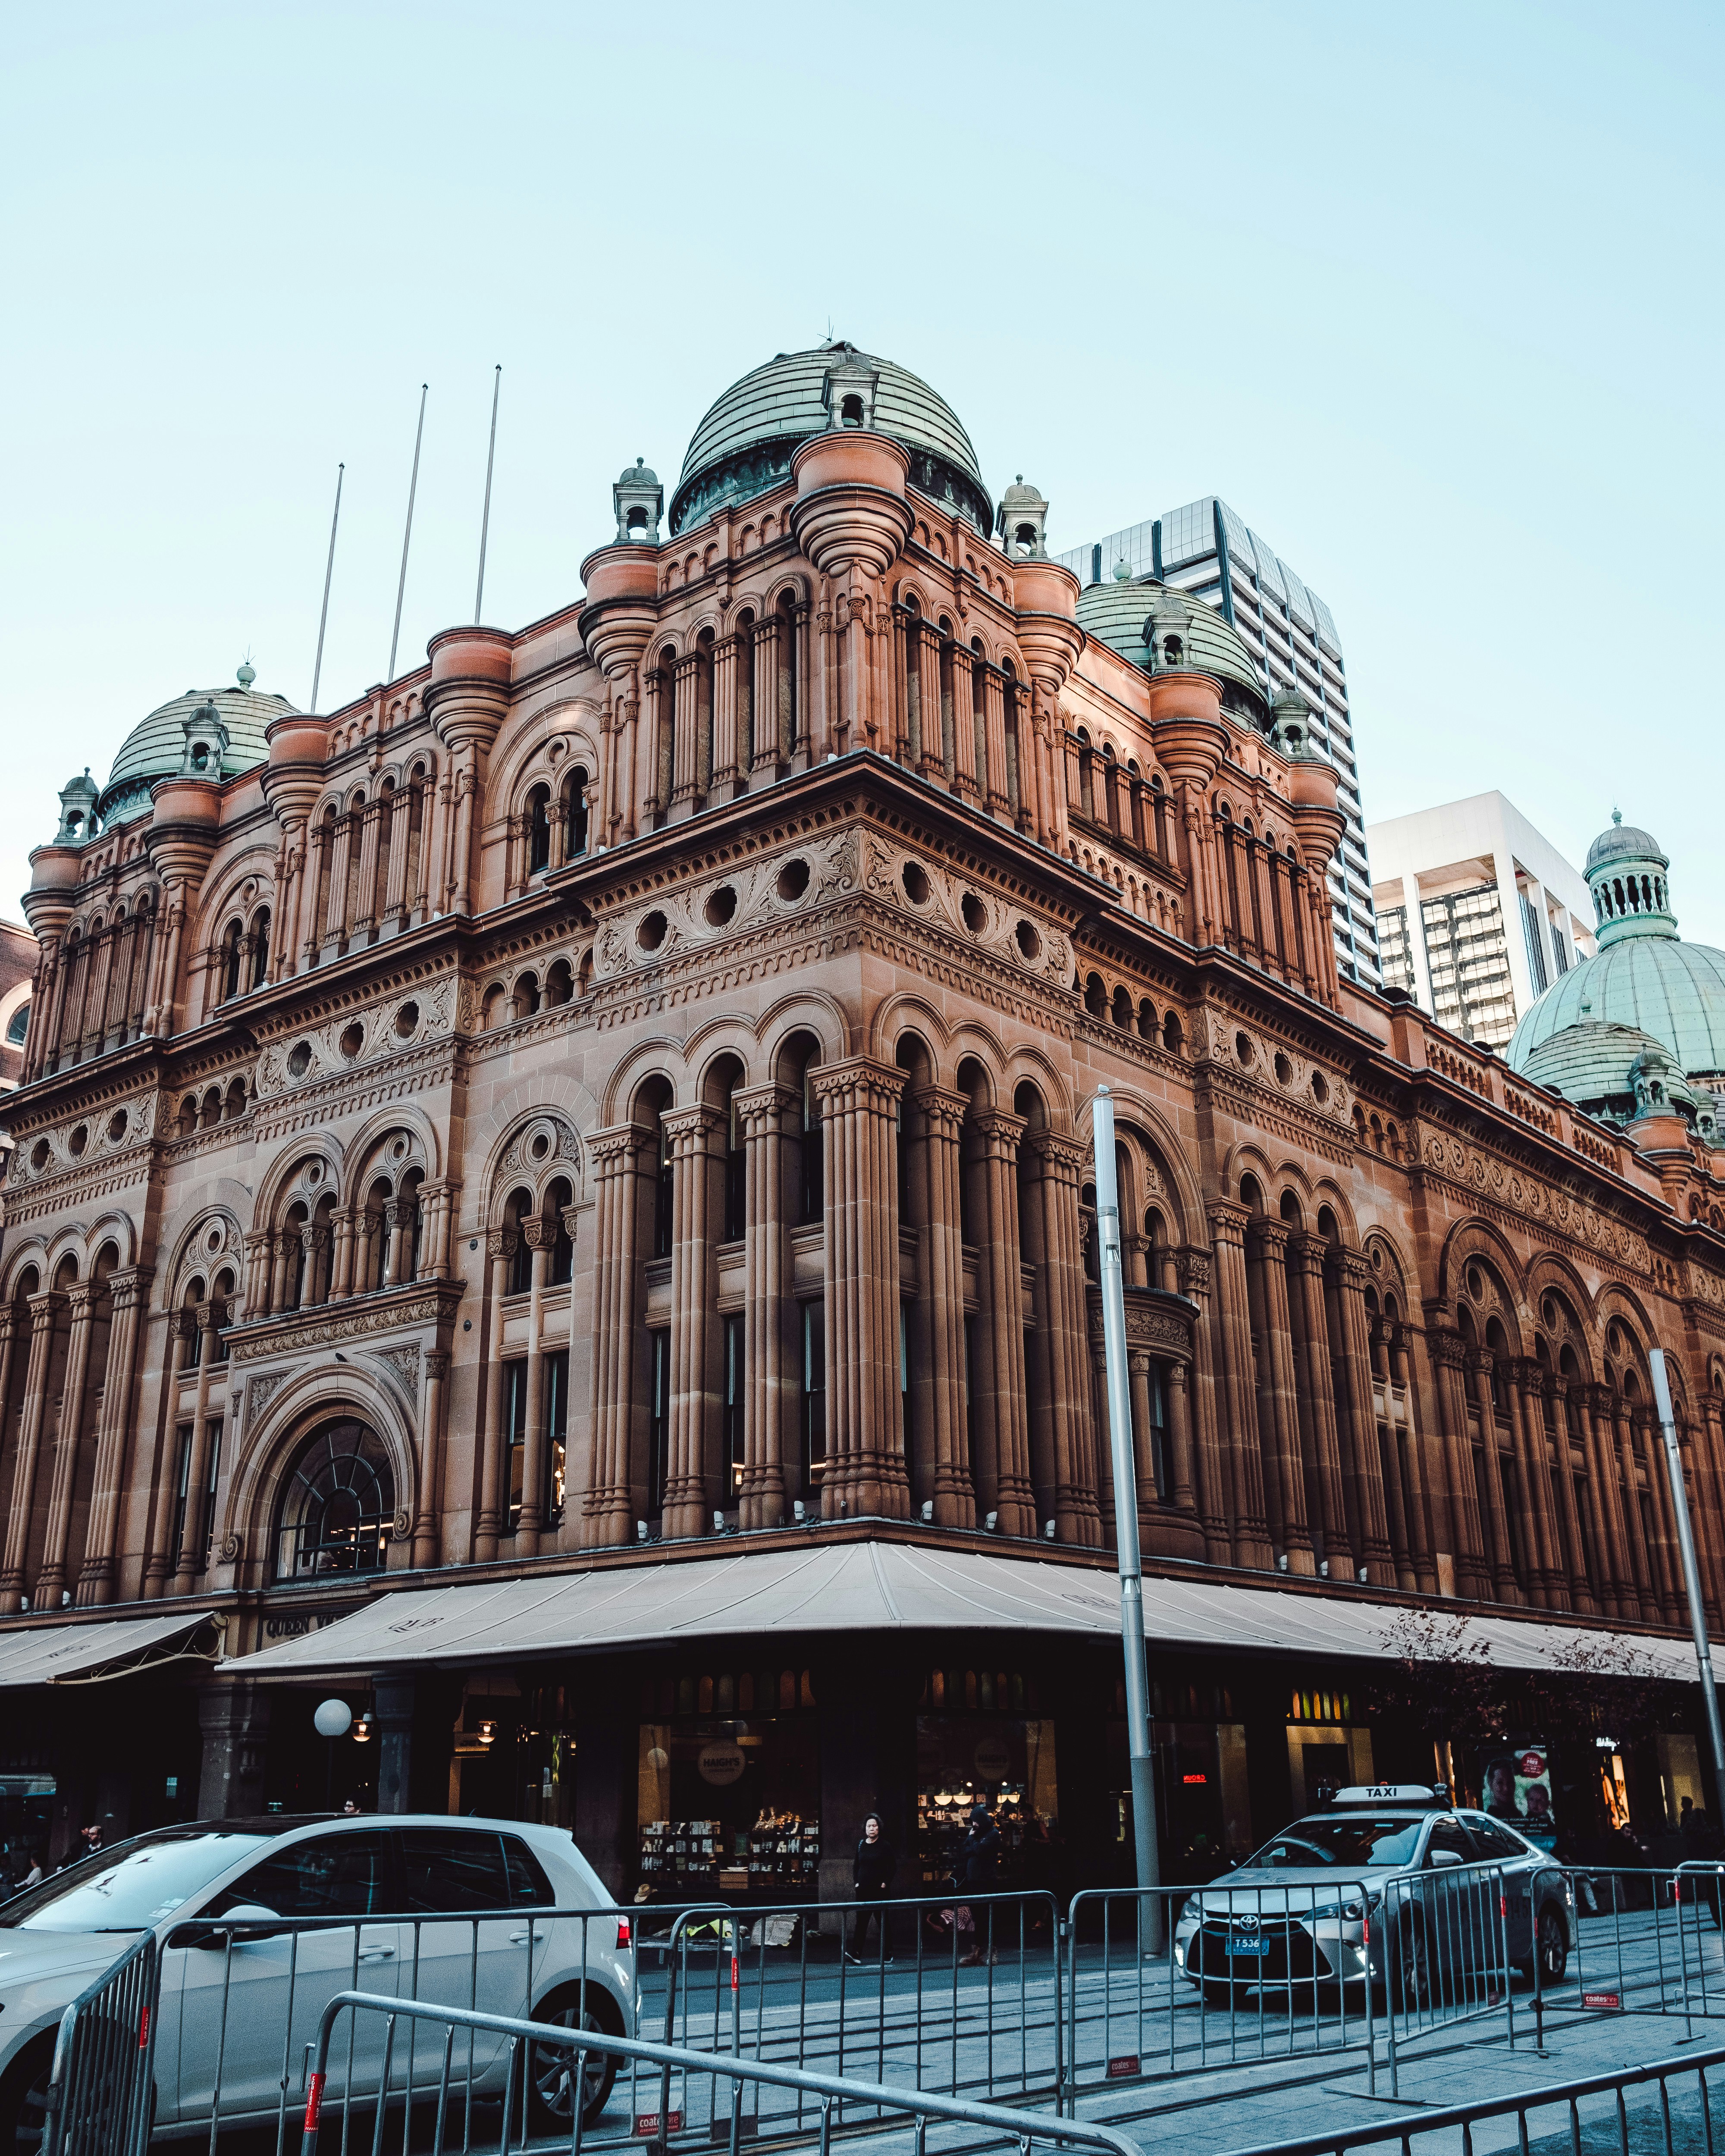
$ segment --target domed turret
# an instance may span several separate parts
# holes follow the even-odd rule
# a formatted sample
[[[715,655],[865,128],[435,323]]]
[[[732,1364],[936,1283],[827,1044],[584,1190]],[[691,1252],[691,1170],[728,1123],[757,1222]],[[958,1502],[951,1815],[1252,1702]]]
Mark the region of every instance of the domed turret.
[[[1210,674],[1223,682],[1223,706],[1261,731],[1271,720],[1263,683],[1247,646],[1216,610],[1155,580],[1132,581],[1128,578],[1091,584],[1082,589],[1077,602],[1077,619],[1087,634],[1147,672],[1173,669]],[[1168,637],[1177,639],[1178,657],[1169,652]]]
[[[626,467],[614,486],[614,500],[617,517],[617,544],[660,544],[660,523],[663,509],[663,488],[656,474],[639,457],[634,467]]]
[[[669,529],[675,536],[701,521],[721,504],[744,502],[787,480],[796,448],[811,437],[847,427],[880,433],[901,445],[910,456],[910,485],[968,517],[985,535],[993,526],[993,506],[968,434],[952,410],[928,385],[906,369],[839,340],[799,352],[781,354],[731,386],[705,414],[691,441],[671,502]]]
[[[1024,559],[1045,558],[1045,528],[1049,504],[1035,487],[1025,485],[1022,474],[1018,474],[1014,484],[1005,490],[998,513],[997,529],[1010,556]]]
[[[1671,905],[1667,859],[1651,834],[1614,820],[1589,850],[1585,870],[1598,916],[1598,951],[1568,970],[1525,1012],[1505,1053],[1508,1066],[1535,1082],[1548,1086],[1587,1112],[1620,1124],[1645,1116],[1656,1086],[1667,1111],[1680,1114],[1705,1137],[1716,1127],[1712,1095],[1725,1085],[1725,952],[1681,940]]]
[[[256,678],[249,664],[241,669],[238,685],[202,692],[190,690],[156,709],[134,728],[119,750],[99,800],[98,813],[105,829],[128,821],[148,809],[154,782],[186,772],[193,745],[187,722],[193,720],[205,752],[204,763],[196,767],[198,777],[228,778],[265,762],[268,751],[264,732],[271,721],[295,709],[286,697],[254,690],[249,684]],[[220,735],[219,761],[208,752]]]

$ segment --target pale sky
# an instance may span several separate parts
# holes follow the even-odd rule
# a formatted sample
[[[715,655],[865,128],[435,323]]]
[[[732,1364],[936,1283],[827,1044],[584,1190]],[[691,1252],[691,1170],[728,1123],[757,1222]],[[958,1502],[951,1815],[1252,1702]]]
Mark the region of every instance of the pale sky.
[[[671,485],[701,413],[741,372],[833,331],[924,375],[966,421],[995,495],[1021,470],[1050,497],[1055,552],[1212,491],[1223,495],[1332,606],[1345,654],[1368,821],[1497,787],[1576,865],[1615,803],[1664,842],[1683,933],[1725,944],[1717,818],[1717,624],[1725,575],[1719,418],[1722,12],[1716,7],[1492,6],[687,7],[105,5],[80,8],[11,11],[0,99],[7,263],[0,628],[0,912],[18,918],[30,848],[52,837],[59,788],[86,763],[100,781],[129,728],[170,696],[227,683],[249,649],[262,688],[308,698],[336,463],[347,465],[321,707],[362,692],[386,668],[419,383],[431,386],[399,666],[472,609],[493,363],[504,367],[485,618],[516,628],[574,598],[580,560],[611,534],[610,481],[639,454]]]

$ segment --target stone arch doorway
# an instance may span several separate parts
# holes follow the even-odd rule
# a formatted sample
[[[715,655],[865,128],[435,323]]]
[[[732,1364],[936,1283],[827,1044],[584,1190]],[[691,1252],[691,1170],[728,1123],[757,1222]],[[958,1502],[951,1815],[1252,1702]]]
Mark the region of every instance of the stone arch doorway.
[[[387,1447],[367,1424],[350,1415],[324,1421],[302,1442],[285,1476],[274,1526],[271,1578],[279,1584],[384,1570],[396,1501],[394,1476]]]

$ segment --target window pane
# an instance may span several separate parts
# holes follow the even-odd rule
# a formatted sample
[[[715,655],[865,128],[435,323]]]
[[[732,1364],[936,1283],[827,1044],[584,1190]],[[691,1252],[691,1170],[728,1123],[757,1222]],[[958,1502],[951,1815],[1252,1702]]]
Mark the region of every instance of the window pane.
[[[369,1830],[312,1839],[278,1852],[225,1892],[213,1913],[244,1904],[256,1904],[285,1917],[356,1917],[384,1913],[391,1910],[389,1836],[384,1830]]]
[[[408,1914],[502,1909],[511,1905],[510,1885],[504,1863],[501,1837],[494,1833],[476,1830],[412,1829],[402,1830],[403,1887],[403,1908]]]
[[[511,1906],[542,1907],[552,1906],[555,1897],[550,1883],[533,1853],[517,1838],[506,1835],[501,1838],[506,1862]]]

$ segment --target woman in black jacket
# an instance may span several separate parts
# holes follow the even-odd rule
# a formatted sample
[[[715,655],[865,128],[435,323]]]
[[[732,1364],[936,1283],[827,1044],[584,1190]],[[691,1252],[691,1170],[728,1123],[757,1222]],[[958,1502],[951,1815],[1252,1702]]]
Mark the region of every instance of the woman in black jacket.
[[[858,1842],[854,1869],[854,1885],[858,1909],[853,1919],[851,1945],[845,1957],[850,1963],[860,1964],[864,1943],[870,1927],[875,1925],[883,1961],[891,1963],[890,1914],[883,1906],[891,1895],[896,1866],[895,1854],[885,1837],[880,1815],[872,1813],[865,1819],[863,1836]]]
[[[995,1890],[1001,1840],[999,1829],[985,1804],[978,1804],[972,1810],[969,1828],[959,1857],[958,1885],[973,1892],[987,1895]],[[985,1958],[992,1964],[999,1959],[990,1943],[985,1955],[981,1934],[975,1928],[975,1910],[970,1910],[974,1943],[968,1953],[959,1958],[959,1966],[975,1965]],[[993,1911],[990,1907],[983,1912],[992,1928]]]

